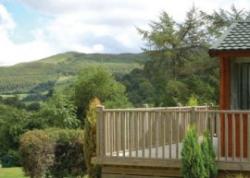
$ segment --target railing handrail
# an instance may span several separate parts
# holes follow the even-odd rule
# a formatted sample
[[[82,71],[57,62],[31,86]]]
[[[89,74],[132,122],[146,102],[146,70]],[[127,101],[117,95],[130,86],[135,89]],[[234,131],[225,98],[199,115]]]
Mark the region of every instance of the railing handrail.
[[[183,106],[179,107],[178,106],[174,107],[160,107],[144,108],[132,108],[116,109],[104,109],[103,111],[111,112],[115,111],[120,112],[125,111],[123,112],[138,111],[160,111],[164,110],[179,111],[186,109],[189,109],[190,110],[194,108],[195,109],[207,109],[210,107],[208,106]]]
[[[206,113],[204,112],[209,113],[221,113],[236,114],[249,114],[250,112],[250,110],[195,110],[195,112],[199,112],[203,113],[201,112]]]

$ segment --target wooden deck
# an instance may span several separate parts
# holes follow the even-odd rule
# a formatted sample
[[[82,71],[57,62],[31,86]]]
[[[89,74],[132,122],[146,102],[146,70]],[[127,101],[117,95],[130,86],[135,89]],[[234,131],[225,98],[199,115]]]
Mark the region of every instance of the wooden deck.
[[[103,175],[108,175],[112,178],[110,171],[130,169],[137,170],[137,176],[140,176],[139,169],[145,178],[151,174],[144,175],[144,170],[150,169],[152,174],[151,177],[155,174],[153,170],[160,169],[169,170],[169,172],[165,177],[170,176],[179,176],[182,142],[188,127],[191,123],[196,125],[199,138],[202,139],[202,133],[207,130],[213,135],[213,142],[216,155],[216,159],[220,170],[237,171],[250,171],[250,129],[245,130],[250,127],[250,111],[225,111],[211,110],[204,105],[199,107],[181,107],[159,108],[123,109],[105,109],[102,107],[98,107],[97,134],[97,157],[93,159],[93,163],[102,165],[104,167],[103,171]],[[116,172],[116,178],[120,174]],[[156,176],[164,177],[164,175],[156,175]],[[120,172],[123,176],[125,173]]]

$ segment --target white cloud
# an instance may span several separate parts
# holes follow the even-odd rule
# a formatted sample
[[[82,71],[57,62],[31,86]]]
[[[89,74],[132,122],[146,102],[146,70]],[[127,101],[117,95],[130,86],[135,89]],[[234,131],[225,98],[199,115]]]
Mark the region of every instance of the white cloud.
[[[28,7],[45,15],[49,15],[53,19],[41,27],[34,27],[32,30],[35,39],[27,43],[15,44],[10,37],[12,30],[15,29],[15,23],[10,14],[6,10],[4,6],[0,4],[0,49],[7,49],[0,53],[0,63],[11,64],[23,61],[28,61],[48,56],[59,52],[70,51],[76,51],[89,53],[96,52],[116,53],[125,52],[138,52],[142,46],[142,42],[137,32],[136,27],[147,28],[147,24],[152,20],[156,20],[162,11],[167,11],[172,17],[178,21],[184,20],[186,12],[194,5],[203,10],[208,11],[212,11],[219,8],[224,8],[229,9],[233,2],[239,8],[243,8],[248,7],[248,0],[169,0],[156,0],[152,1],[146,0],[17,0]]]
[[[0,4],[0,50],[1,48],[0,57],[0,61],[1,65],[8,65],[15,64],[15,63],[28,61],[41,58],[55,53],[56,49],[55,51],[48,43],[43,41],[39,39],[37,39],[31,42],[22,44],[15,44],[15,43],[11,41],[10,36],[16,25],[10,14],[3,5]]]

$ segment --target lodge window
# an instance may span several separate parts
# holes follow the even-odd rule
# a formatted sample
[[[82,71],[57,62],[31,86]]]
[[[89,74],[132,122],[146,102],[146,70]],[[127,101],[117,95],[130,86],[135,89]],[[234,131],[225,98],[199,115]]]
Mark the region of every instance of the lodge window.
[[[231,109],[239,109],[243,110],[250,109],[250,59],[248,58],[244,58],[242,59],[233,60],[232,58],[231,67]]]

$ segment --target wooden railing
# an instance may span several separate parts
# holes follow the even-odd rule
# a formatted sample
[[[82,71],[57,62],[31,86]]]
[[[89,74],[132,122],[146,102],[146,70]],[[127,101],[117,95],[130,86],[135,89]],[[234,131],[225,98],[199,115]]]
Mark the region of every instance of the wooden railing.
[[[219,161],[242,162],[250,162],[250,155],[248,150],[250,149],[250,111],[229,111],[209,110],[209,108],[205,106],[199,107],[181,107],[159,108],[122,109],[104,109],[104,107],[98,107],[97,132],[97,157],[104,158],[130,158],[162,160],[179,160],[181,157],[182,142],[188,127],[191,123],[196,125],[196,126],[200,141],[202,140],[202,136],[205,131],[209,131],[213,137],[213,143],[216,155],[216,159]]]

